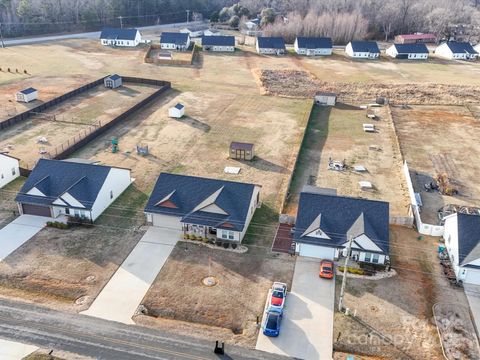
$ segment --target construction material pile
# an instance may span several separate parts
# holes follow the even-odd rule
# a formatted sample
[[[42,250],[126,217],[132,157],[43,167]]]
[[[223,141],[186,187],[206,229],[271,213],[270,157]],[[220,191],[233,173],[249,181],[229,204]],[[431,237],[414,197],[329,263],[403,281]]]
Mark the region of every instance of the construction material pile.
[[[388,98],[390,102],[401,104],[452,104],[460,105],[480,102],[480,86],[436,84],[403,84],[363,83],[327,82],[321,81],[305,71],[293,70],[257,70],[257,75],[265,94],[299,98],[312,98],[318,92],[335,92],[338,96],[338,100],[342,102],[351,102],[366,101],[380,97]]]

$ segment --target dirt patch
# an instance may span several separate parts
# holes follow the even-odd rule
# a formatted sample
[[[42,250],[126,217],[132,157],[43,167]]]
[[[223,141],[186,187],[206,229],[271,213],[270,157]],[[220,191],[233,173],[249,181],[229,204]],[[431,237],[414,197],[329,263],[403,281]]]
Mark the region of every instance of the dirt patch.
[[[18,215],[18,208],[17,204],[14,199],[26,180],[24,177],[19,177],[2,188],[0,190],[0,228],[6,225],[10,222],[14,220]]]
[[[378,96],[386,96],[392,103],[431,104],[457,104],[478,103],[480,99],[480,86],[473,86],[461,85],[455,86],[443,84],[385,84],[376,82],[366,83],[328,82],[320,81],[308,72],[299,70],[258,70],[263,89],[268,94],[292,97],[302,97],[311,98],[319,91],[332,92],[337,93],[340,101],[349,102],[355,102],[368,100],[372,101]]]

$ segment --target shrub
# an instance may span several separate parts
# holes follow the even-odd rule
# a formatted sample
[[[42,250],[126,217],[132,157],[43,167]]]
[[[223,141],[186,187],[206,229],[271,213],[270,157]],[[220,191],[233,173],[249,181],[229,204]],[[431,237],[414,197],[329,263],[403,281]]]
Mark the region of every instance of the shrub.
[[[203,240],[204,243],[208,243],[209,241],[210,240],[206,237],[204,237]]]
[[[50,221],[46,223],[47,227],[51,227],[59,229],[68,229],[70,226],[67,224],[61,222],[53,221],[54,222]]]
[[[184,239],[188,239],[189,237],[189,235],[188,234],[184,234],[183,237]]]
[[[236,249],[237,248],[237,244],[233,244],[231,245],[233,249]]]
[[[221,241],[216,241],[216,245],[220,247],[221,246],[223,245]]]
[[[224,242],[226,243],[223,243],[223,247],[226,249],[228,249],[230,245],[228,242]]]
[[[363,269],[357,268],[347,267],[347,272],[352,274],[363,275],[365,274],[365,271]],[[344,270],[344,267],[342,266],[338,266],[338,270],[341,272],[345,271]]]

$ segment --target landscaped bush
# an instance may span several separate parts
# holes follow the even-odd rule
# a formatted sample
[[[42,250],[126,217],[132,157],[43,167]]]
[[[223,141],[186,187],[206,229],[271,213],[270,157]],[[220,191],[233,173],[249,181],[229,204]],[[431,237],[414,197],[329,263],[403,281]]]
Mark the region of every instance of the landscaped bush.
[[[53,221],[55,222],[50,221],[46,223],[47,226],[59,229],[68,229],[70,226],[67,224],[61,222]]]
[[[216,244],[217,246],[221,247],[223,245],[221,241],[217,241]]]
[[[223,247],[226,249],[228,249],[230,245],[228,242],[224,242],[226,243],[223,243]]]
[[[67,219],[67,223],[69,227],[76,226],[82,226],[89,227],[93,227],[93,223],[90,219],[72,216],[69,216]]]
[[[233,244],[231,245],[233,249],[236,249],[237,248],[237,244]]]
[[[347,267],[347,272],[352,274],[363,275],[365,274],[365,271],[363,269],[357,268]],[[338,269],[341,272],[345,271],[343,266],[339,266]]]

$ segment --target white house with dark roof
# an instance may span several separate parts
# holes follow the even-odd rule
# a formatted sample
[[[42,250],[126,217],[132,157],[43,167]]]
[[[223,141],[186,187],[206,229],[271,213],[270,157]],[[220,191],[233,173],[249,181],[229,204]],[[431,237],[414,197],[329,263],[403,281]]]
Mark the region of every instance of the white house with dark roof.
[[[286,47],[285,46],[285,42],[283,38],[279,37],[262,37],[258,36],[256,43],[256,49],[259,54],[267,54],[284,55]]]
[[[126,47],[134,47],[140,44],[142,41],[141,33],[137,29],[133,28],[128,29],[126,28],[104,28],[101,33],[100,38],[101,44],[105,46]]]
[[[178,103],[174,106],[169,108],[169,117],[174,118],[181,118],[185,113],[185,107],[183,104],[179,103]]]
[[[445,241],[445,245],[456,276],[458,281],[462,281],[464,283],[480,285],[480,216],[460,213],[454,213],[444,218],[444,233],[443,237]]]
[[[446,42],[438,46],[435,50],[435,55],[442,58],[453,60],[459,59],[466,60],[476,59],[479,55],[479,51],[474,48],[470,43],[466,42],[449,41],[451,42]]]
[[[332,55],[333,46],[332,39],[325,37],[297,37],[294,43],[294,48],[296,53],[300,55],[314,56],[321,55]]]
[[[16,93],[15,96],[17,102],[21,102],[28,103],[37,99],[38,97],[38,92],[35,88],[29,87],[31,88],[24,89]]]
[[[352,249],[352,257],[361,262],[384,264],[388,260],[389,246],[389,204],[385,202],[369,200],[361,198],[346,197],[315,191],[303,191],[300,196],[293,238],[295,245],[296,253],[302,256],[334,260],[346,255],[345,253],[349,240],[353,238]]]
[[[252,217],[256,209],[260,204],[259,194],[261,187],[258,185],[175,174],[161,173],[158,179],[144,211],[148,222],[155,226],[182,230],[186,236],[193,236],[204,239],[206,238],[215,241],[238,243],[242,241],[245,235]]]
[[[393,44],[386,50],[386,54],[393,58],[401,59],[416,60],[424,60],[428,58],[429,54],[429,50],[424,43],[417,43],[413,44]]]
[[[66,215],[95,221],[111,203],[115,201],[130,185],[132,181],[129,169],[119,168],[107,166],[57,160],[40,159],[34,168],[16,197],[16,201],[21,214],[28,214],[55,218],[61,215]]]
[[[104,79],[104,86],[107,88],[114,89],[122,86],[122,77],[117,74],[112,74],[114,75],[110,75],[105,78]]]
[[[0,189],[6,185],[20,176],[19,163],[19,159],[16,158],[4,153],[0,153]]]
[[[190,46],[190,34],[186,33],[166,32],[162,32],[160,39],[160,43],[161,49],[178,50],[182,51],[187,50]]]
[[[345,48],[345,53],[350,57],[360,59],[374,59],[379,58],[380,54],[380,50],[377,43],[374,41],[350,41]]]
[[[204,34],[209,28],[209,26],[205,24],[199,24],[201,25],[196,25],[185,27],[180,30],[180,34],[181,33],[187,34],[192,38],[202,37]]]
[[[221,36],[213,35],[211,36],[202,36],[202,49],[206,51],[221,52],[235,52],[235,36]]]

